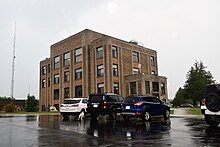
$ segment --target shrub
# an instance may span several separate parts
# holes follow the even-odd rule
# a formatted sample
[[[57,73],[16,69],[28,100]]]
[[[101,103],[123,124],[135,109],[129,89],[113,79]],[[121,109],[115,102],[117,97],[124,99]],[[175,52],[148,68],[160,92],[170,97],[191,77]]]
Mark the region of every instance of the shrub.
[[[11,102],[11,103],[5,105],[5,112],[14,112],[15,111],[15,107],[14,103]]]

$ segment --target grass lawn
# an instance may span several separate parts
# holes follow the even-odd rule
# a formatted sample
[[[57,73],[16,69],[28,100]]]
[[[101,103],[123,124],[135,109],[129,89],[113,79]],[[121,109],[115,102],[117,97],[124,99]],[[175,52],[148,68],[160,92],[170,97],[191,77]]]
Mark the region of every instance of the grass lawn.
[[[202,115],[200,107],[195,107],[193,108],[189,108],[188,111],[190,114],[195,115]]]

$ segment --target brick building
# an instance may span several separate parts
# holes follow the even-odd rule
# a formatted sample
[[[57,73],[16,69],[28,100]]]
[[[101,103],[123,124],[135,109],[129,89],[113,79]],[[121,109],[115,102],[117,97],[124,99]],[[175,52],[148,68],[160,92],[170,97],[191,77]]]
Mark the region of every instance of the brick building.
[[[139,45],[135,42],[128,42],[103,34],[86,29],[78,33],[52,45],[50,51],[50,58],[40,61],[40,102],[39,100],[40,110],[44,110],[50,106],[54,106],[58,109],[63,100],[64,99],[70,97],[86,97],[91,93],[113,92],[123,96],[134,95],[156,95],[161,99],[168,100],[167,91],[167,81],[166,77],[158,76],[157,54],[155,50],[149,49]]]

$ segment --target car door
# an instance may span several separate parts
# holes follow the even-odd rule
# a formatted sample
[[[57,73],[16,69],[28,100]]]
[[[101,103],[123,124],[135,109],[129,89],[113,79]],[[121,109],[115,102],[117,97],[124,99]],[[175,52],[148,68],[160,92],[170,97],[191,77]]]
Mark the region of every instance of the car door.
[[[158,113],[155,115],[163,115],[165,112],[165,108],[161,100],[155,97],[152,99],[154,99],[155,107],[157,108],[156,111],[157,109],[156,113]]]

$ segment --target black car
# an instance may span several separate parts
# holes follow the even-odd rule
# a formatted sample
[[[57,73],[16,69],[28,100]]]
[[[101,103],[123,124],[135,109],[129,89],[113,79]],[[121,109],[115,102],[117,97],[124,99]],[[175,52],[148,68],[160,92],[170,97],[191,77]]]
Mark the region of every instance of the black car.
[[[123,103],[122,106],[122,110],[121,114],[125,120],[129,120],[131,116],[132,117],[137,117],[141,118],[145,121],[149,121],[153,116],[165,117],[163,118],[168,119],[170,116],[170,107],[168,106],[158,98],[153,96],[130,96],[125,98]]]
[[[87,109],[90,114],[91,118],[94,120],[96,120],[99,115],[109,115],[110,119],[114,119],[113,120],[117,118],[117,113],[121,111],[121,106],[123,99],[124,98],[116,94],[109,93],[105,93],[103,94],[93,94],[89,95],[87,106],[88,107]]]

